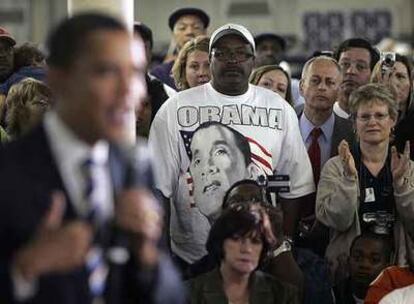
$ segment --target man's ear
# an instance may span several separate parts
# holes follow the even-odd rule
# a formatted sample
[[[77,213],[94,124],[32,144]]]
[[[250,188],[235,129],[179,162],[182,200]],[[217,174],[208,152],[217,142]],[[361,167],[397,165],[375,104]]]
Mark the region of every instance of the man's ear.
[[[62,90],[62,86],[66,83],[67,79],[66,77],[67,73],[64,69],[51,67],[47,67],[47,77],[46,81],[48,85],[54,93]]]
[[[391,117],[392,122],[392,126],[390,127],[394,128],[396,126],[397,120],[399,118],[393,119]]]
[[[262,169],[257,165],[253,162],[250,162],[247,167],[247,177],[248,179],[257,180],[257,179],[260,175],[264,175],[264,173]]]
[[[301,78],[300,82],[299,83],[299,92],[302,97],[304,97],[304,91],[303,93],[304,89],[303,87],[304,85],[304,78]]]

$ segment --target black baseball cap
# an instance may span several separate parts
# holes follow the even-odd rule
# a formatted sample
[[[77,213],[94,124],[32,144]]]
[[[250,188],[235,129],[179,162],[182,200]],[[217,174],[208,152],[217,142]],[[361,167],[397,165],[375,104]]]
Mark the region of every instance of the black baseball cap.
[[[210,19],[207,13],[200,9],[198,8],[188,7],[186,8],[180,8],[174,11],[170,16],[168,22],[170,29],[173,30],[175,24],[179,18],[185,15],[194,15],[200,18],[204,26],[204,28],[207,28],[209,24],[210,20]]]
[[[280,45],[283,51],[287,50],[286,49],[286,40],[282,37],[276,34],[272,33],[262,33],[255,36],[255,42],[257,47],[262,41],[267,40],[276,40]]]

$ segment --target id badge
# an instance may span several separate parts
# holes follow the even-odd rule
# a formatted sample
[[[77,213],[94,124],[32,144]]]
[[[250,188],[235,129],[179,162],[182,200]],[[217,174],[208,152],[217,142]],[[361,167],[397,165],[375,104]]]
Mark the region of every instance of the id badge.
[[[365,189],[365,201],[363,202],[375,202],[375,195],[374,188],[372,187],[370,187]]]

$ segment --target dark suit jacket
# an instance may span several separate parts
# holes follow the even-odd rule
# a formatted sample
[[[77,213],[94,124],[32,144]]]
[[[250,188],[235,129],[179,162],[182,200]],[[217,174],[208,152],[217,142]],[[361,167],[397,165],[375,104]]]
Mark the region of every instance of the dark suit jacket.
[[[342,118],[334,113],[335,120],[331,143],[330,156],[331,157],[338,155],[338,147],[340,142],[344,139],[349,143],[350,147],[352,147],[354,140],[353,126],[351,120]],[[299,119],[303,113],[304,108],[304,104],[301,104],[297,106],[296,105],[295,110]]]
[[[169,86],[175,90],[177,90],[174,79],[171,76],[171,72],[174,62],[175,61],[169,61],[171,62],[163,63],[161,64],[156,66],[151,70],[151,74],[157,78],[163,83]]]
[[[64,191],[67,201],[64,220],[75,219],[77,216],[65,189],[50,148],[43,126],[39,126],[31,133],[21,139],[11,143],[0,149],[0,204],[2,212],[0,214],[0,303],[13,303],[12,287],[9,267],[16,251],[27,243],[34,236],[40,221],[50,206],[50,195],[52,191],[59,190]],[[127,265],[111,265],[106,294],[109,303],[128,303],[133,301],[140,303],[170,303],[166,300],[162,302],[157,294],[159,288],[164,289],[164,293],[175,290],[170,296],[174,299],[181,290],[179,281],[168,259],[162,260],[157,270],[150,274],[142,276],[134,261],[131,258]],[[91,302],[87,280],[88,276],[85,267],[64,274],[51,274],[38,278],[38,291],[31,303],[87,304]],[[126,185],[139,184],[149,188],[152,184],[152,176],[149,165],[142,166],[141,172],[136,172],[137,164],[133,164],[120,149],[111,145],[109,156],[109,164],[115,195]],[[106,236],[101,245],[105,248],[110,246],[114,241],[126,246],[127,242],[126,236],[108,223],[102,234]],[[124,299],[120,300],[121,294]]]
[[[332,138],[331,145],[331,151],[330,156],[333,157],[337,155],[338,155],[338,147],[340,142],[344,139],[348,142],[350,147],[352,147],[355,137],[353,131],[353,126],[351,120],[347,119],[345,119],[335,114],[335,120]]]

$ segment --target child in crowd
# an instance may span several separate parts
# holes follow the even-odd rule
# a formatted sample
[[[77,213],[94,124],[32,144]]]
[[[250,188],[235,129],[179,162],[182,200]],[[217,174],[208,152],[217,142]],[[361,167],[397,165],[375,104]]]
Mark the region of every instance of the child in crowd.
[[[364,299],[370,284],[380,273],[385,268],[390,265],[390,262],[393,249],[392,241],[390,236],[385,234],[378,234],[368,230],[355,238],[351,246],[349,263],[350,277],[338,283],[334,290],[337,304],[355,304],[364,303]]]
[[[391,266],[385,269],[371,285],[367,293],[364,304],[372,304],[377,303],[388,294],[397,289],[409,286],[414,284],[414,223],[406,223],[406,230],[409,237],[406,241],[406,249],[409,265],[405,266]],[[413,300],[409,303],[414,303],[414,298]]]

